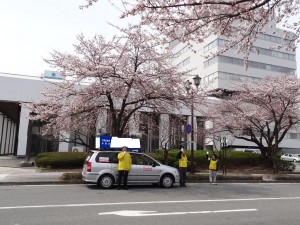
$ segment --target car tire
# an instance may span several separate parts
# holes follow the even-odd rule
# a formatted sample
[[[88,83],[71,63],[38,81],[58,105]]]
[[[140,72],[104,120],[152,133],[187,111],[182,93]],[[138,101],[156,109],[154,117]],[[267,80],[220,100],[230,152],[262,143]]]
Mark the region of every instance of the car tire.
[[[103,175],[98,179],[98,183],[97,183],[99,188],[106,189],[108,189],[112,188],[112,187],[115,182],[114,181],[114,177],[111,175],[109,174],[105,174]]]
[[[296,159],[294,159],[293,161],[295,164],[296,160]]]
[[[174,179],[172,175],[170,174],[166,174],[162,176],[160,181],[160,185],[165,188],[169,188],[173,186],[174,182]]]

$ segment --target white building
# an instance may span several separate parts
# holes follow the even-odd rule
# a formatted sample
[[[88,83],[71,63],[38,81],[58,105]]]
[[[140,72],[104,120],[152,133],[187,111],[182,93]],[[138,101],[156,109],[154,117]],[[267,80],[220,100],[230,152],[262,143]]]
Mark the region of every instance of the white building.
[[[55,150],[64,151],[68,151],[72,146],[65,142],[58,143],[58,141],[49,137],[46,138],[41,136],[41,127],[37,124],[32,124],[32,135],[37,137],[36,139],[28,138],[29,122],[29,110],[22,106],[23,103],[32,102],[41,98],[42,98],[41,93],[45,91],[51,84],[47,80],[55,78],[59,80],[61,78],[52,72],[49,77],[22,76],[18,75],[0,73],[0,155],[6,155],[13,154],[19,156],[25,156],[28,150],[28,153],[34,154],[34,144],[38,144],[42,151],[51,151]],[[29,139],[32,143],[28,143]],[[45,74],[47,75],[47,70]]]
[[[285,74],[289,74],[296,77],[296,53],[284,50],[274,50],[279,44],[294,45],[295,43],[288,40],[283,40],[284,31],[275,27],[275,21],[270,27],[266,34],[260,35],[254,45],[254,51],[250,53],[248,68],[244,66],[244,54],[237,54],[237,49],[233,48],[217,56],[206,58],[210,53],[216,52],[224,47],[226,39],[220,35],[207,38],[202,44],[193,44],[193,50],[186,44],[176,40],[170,43],[169,47],[174,53],[178,53],[178,56],[172,63],[180,69],[188,70],[193,69],[192,75],[198,75],[202,78],[201,85],[208,87],[210,89],[217,89],[236,90],[238,81],[254,81],[259,80],[266,76],[279,76]],[[284,151],[296,151],[300,152],[300,133],[296,131],[287,134],[285,139],[280,146]],[[234,148],[256,147],[253,143],[240,140],[231,140],[228,144]],[[217,147],[220,148],[220,142]],[[186,78],[191,80],[191,77]]]

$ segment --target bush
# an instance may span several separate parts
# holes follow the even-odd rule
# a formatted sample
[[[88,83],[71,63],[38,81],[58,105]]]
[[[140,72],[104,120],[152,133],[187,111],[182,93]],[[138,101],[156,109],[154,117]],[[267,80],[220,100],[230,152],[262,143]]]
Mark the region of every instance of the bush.
[[[160,162],[164,164],[164,160],[163,151],[159,152],[156,151],[155,153],[150,153],[146,154],[148,155]],[[175,154],[170,154],[169,152],[168,159],[168,165],[170,166],[174,166],[174,163],[179,160],[173,155]]]
[[[44,168],[66,169],[75,168],[81,168],[83,165],[84,161],[86,157],[86,153],[78,152],[46,152],[38,155],[37,156],[35,160],[37,167]]]
[[[286,161],[282,160],[279,159],[277,162],[277,167],[279,171],[287,172],[291,172],[295,170],[296,166],[291,162]]]
[[[261,155],[249,152],[242,152],[227,150],[226,153],[226,161],[222,159],[222,153],[224,152],[219,152],[215,151],[220,161],[220,167],[223,161],[224,165],[225,163],[227,168],[231,168],[247,166],[262,166],[263,164],[263,160]],[[208,167],[209,162],[206,158],[206,151],[202,150],[195,150],[194,153],[194,163],[197,168],[202,169],[207,169]],[[179,149],[168,150],[169,160],[169,165],[178,168],[178,159],[176,158],[177,152],[178,154]],[[152,153],[151,156],[161,162],[163,162],[163,150],[156,150],[155,153]],[[190,150],[186,150],[187,156],[190,162],[191,152]],[[209,156],[213,155],[213,151],[209,151]]]

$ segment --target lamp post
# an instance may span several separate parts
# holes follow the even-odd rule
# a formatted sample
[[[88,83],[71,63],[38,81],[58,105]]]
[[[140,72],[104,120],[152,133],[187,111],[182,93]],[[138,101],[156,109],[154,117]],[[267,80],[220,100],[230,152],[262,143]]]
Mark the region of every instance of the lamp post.
[[[222,165],[223,169],[223,175],[226,175],[227,173],[227,167],[226,163],[227,165],[226,159],[227,161],[227,156],[226,152],[227,146],[227,141],[226,137],[223,137],[222,150],[223,156],[223,160],[221,161],[223,161]]]
[[[195,172],[194,163],[194,92],[191,86],[192,84],[188,79],[187,83],[188,85],[186,87],[188,93],[190,89],[191,91],[192,96],[191,111],[191,160],[190,158],[191,164],[190,169],[190,173],[194,173]],[[198,91],[199,84],[200,86],[201,79],[197,74],[193,79],[195,85]]]

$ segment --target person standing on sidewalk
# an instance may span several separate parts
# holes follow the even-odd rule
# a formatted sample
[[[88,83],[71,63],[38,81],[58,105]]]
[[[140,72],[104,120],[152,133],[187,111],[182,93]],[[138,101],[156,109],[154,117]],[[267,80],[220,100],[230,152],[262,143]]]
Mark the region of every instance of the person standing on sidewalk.
[[[188,162],[186,154],[183,148],[182,149],[180,152],[181,153],[180,155],[180,159],[178,155],[179,161],[179,165],[180,181],[180,187],[186,187],[186,183],[185,185],[186,180],[187,166],[187,162]]]
[[[126,191],[128,189],[127,186],[127,184],[128,174],[131,168],[132,161],[131,160],[131,156],[128,152],[128,150],[126,146],[125,145],[122,149],[122,153],[121,151],[118,155],[118,188],[116,189],[120,190],[121,188],[122,177],[123,179],[123,187]]]
[[[216,180],[216,174],[218,170],[218,164],[219,162],[216,156],[214,154],[211,159],[209,156],[207,151],[206,156],[209,161],[209,180],[210,184],[217,185]]]

